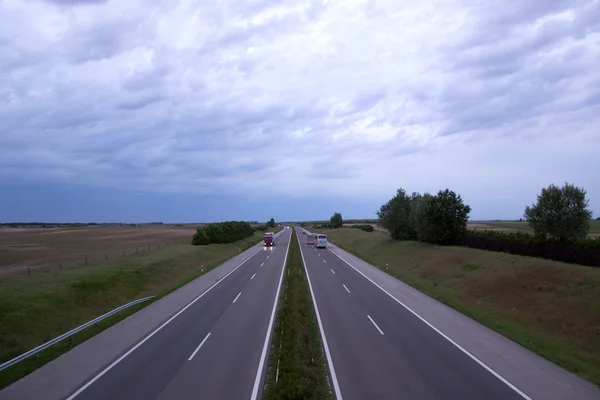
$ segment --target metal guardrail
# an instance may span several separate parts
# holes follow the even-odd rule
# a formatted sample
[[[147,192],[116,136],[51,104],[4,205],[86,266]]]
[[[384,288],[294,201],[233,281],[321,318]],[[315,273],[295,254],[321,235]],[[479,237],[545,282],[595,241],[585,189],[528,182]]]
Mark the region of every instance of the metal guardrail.
[[[82,325],[37,347],[0,365],[0,371],[1,371],[33,355],[36,355],[41,351],[69,337],[72,340],[73,335],[89,327],[94,324],[96,324],[108,317],[117,314],[121,311],[130,307],[149,300],[156,296],[151,296],[136,300],[115,309]]]

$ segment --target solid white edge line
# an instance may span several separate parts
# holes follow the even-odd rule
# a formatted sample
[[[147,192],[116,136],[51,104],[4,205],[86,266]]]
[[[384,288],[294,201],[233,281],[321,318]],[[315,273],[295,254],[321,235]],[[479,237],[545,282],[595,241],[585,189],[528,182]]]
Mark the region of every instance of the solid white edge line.
[[[313,289],[301,246],[300,245],[300,250],[303,262],[304,267],[306,271],[306,275],[309,286],[310,291],[313,304],[319,327],[320,333],[322,338],[326,356],[329,368],[331,374],[331,378],[334,389],[335,395],[336,400],[343,400],[333,362],[331,357],[329,348],[326,336],[324,330]],[[299,240],[298,238],[299,246],[300,244]]]
[[[254,273],[250,279],[251,279],[251,280],[255,277],[256,273],[255,274]]]
[[[210,331],[191,355],[188,359],[188,361],[191,361],[196,354],[207,340],[211,334]]]
[[[350,292],[350,291],[346,286],[344,283],[343,286],[346,290],[349,294]]]
[[[120,362],[143,344],[168,324],[211,290],[239,268],[248,260],[261,251],[262,247],[261,247],[239,264],[222,278],[216,282],[201,294],[194,299],[174,315],[139,342],[133,347],[103,370],[79,389],[73,394],[66,399],[68,400],[72,400],[105,374]]]
[[[235,303],[240,296],[241,296],[241,291],[235,298],[232,303]]]
[[[370,316],[371,315],[367,315],[368,318],[371,322],[377,329],[380,333],[382,335],[384,335],[384,333],[375,322]]]
[[[262,376],[262,371],[265,363],[266,355],[268,349],[273,328],[275,315],[277,307],[285,269],[286,269],[287,259],[288,254],[291,241],[291,234],[290,239],[287,247],[280,278],[276,294],[270,319],[260,359],[251,396],[251,400],[256,400],[258,396],[259,389]]]
[[[519,389],[504,378],[490,367],[476,357],[433,325],[391,294],[360,271],[339,255],[329,249],[329,251],[339,258],[345,263],[381,290],[407,310],[423,322],[449,342],[485,369],[525,399],[528,400],[533,400]]]

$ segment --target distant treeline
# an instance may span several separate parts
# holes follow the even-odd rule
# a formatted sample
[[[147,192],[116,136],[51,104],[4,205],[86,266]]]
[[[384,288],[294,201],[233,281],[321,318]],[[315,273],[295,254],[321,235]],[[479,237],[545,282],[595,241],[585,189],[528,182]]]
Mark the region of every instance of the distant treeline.
[[[600,238],[577,238],[564,243],[523,232],[513,232],[470,230],[463,237],[457,240],[457,245],[491,251],[503,252],[518,255],[537,257],[558,261],[596,267],[600,267]]]
[[[285,223],[298,224],[303,227],[307,226],[314,225],[322,226],[321,225],[327,226],[328,223],[330,223],[330,220],[317,220],[315,221],[306,221],[288,222]],[[344,219],[343,222],[345,224],[374,224],[378,223],[378,219]]]
[[[224,222],[210,224],[198,228],[192,239],[191,245],[208,245],[212,243],[230,243],[252,236],[255,231],[248,222],[242,221],[228,221]]]

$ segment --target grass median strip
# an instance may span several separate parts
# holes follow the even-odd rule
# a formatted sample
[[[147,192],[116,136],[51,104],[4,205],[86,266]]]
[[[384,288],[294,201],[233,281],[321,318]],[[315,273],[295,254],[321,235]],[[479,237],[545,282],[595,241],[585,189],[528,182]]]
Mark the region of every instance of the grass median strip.
[[[600,287],[600,268],[588,267],[529,257],[451,246],[441,246],[409,241],[394,241],[381,232],[368,233],[357,229],[338,229],[323,231],[332,243],[385,271],[384,265],[389,262],[389,274],[412,286],[563,367],[576,373],[600,386]]]
[[[136,299],[151,295],[157,296],[149,302],[137,305],[75,335],[72,342],[67,339],[39,353],[38,359],[34,356],[0,372],[0,389],[24,376],[137,311],[214,268],[260,241],[264,233],[258,231],[253,236],[233,243],[223,244],[212,244],[207,246],[173,245],[150,252],[137,254],[110,261],[74,268],[52,271],[24,276],[13,276],[0,280],[0,363],[7,361],[37,346],[117,307]],[[199,268],[204,264],[204,272]]]
[[[280,295],[279,303],[274,330],[271,343],[264,395],[264,400],[301,399],[312,399],[319,400],[332,399],[331,391],[328,384],[326,367],[315,313],[312,304],[306,276],[303,272],[303,264],[295,231],[291,239],[287,263],[287,270]]]

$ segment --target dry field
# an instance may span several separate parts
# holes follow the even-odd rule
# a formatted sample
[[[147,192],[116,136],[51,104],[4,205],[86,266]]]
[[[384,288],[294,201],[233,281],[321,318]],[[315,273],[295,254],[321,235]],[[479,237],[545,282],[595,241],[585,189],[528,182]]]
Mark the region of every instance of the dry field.
[[[528,226],[526,222],[495,221],[494,221],[470,222],[467,225],[467,229],[478,230],[486,230],[510,232],[532,232],[532,229]],[[590,222],[589,237],[600,237],[600,221],[595,220]],[[386,233],[386,230],[377,224],[371,224],[375,230]],[[344,224],[345,227],[350,227],[355,224]]]
[[[96,262],[138,252],[146,251],[170,244],[190,241],[197,226],[191,225],[157,225],[123,226],[113,226],[93,226],[54,228],[0,228],[0,277],[15,274],[26,273],[29,267],[32,271],[70,267],[83,264]]]

